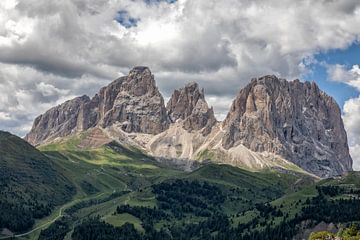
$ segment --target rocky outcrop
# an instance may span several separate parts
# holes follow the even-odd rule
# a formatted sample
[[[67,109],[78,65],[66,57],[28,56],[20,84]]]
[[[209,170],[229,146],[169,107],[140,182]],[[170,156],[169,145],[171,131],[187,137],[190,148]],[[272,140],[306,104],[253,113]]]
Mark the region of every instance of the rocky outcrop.
[[[82,124],[82,129],[87,129],[93,127],[100,124],[103,120],[105,115],[114,107],[115,100],[121,89],[123,82],[126,81],[126,77],[120,77],[112,82],[107,86],[100,89],[100,90],[91,100],[91,101],[85,104],[83,114],[79,118],[79,124]]]
[[[82,131],[83,129],[82,124],[78,124],[80,123],[79,116],[83,115],[82,113],[86,104],[90,102],[89,96],[85,96],[75,98],[64,103],[49,110],[45,113],[37,117],[34,122],[31,131],[26,135],[25,140],[26,140],[33,145],[36,145],[45,141],[49,139],[53,139],[59,137],[64,137],[69,135],[77,131]]]
[[[98,126],[105,128],[116,123],[124,132],[138,132],[143,133],[156,134],[161,132],[168,128],[170,121],[167,115],[163,98],[157,88],[155,82],[154,77],[147,67],[136,67],[130,71],[128,76],[122,77],[114,81],[107,86],[103,88],[91,99],[87,96],[78,97],[53,108],[36,118],[32,128],[25,138],[28,142],[34,145],[41,144],[59,137],[64,137],[74,133],[84,131],[90,128]]]
[[[170,118],[173,123],[180,119],[183,121],[183,128],[189,131],[196,130],[202,130],[203,134],[206,135],[210,133],[211,129],[217,121],[214,115],[213,108],[209,108],[205,98],[203,89],[200,90],[197,83],[189,83],[183,88],[174,91],[167,105],[167,110]]]
[[[333,98],[322,92],[314,82],[301,82],[297,80],[289,82],[274,76],[265,76],[257,79],[253,79],[249,85],[242,89],[234,101],[228,114],[223,123],[225,134],[222,140],[223,148],[228,149],[241,144],[256,152],[268,152],[277,154],[306,170],[321,177],[328,177],[342,174],[352,169],[352,160],[349,154],[347,139],[342,120],[340,110]]]
[[[104,116],[101,123],[102,127],[106,127],[116,123],[121,125],[121,129],[126,132],[136,132],[152,134],[157,134],[168,128],[170,122],[166,112],[163,97],[156,86],[154,78],[150,71],[147,67],[135,67],[124,80],[116,97],[113,106]]]

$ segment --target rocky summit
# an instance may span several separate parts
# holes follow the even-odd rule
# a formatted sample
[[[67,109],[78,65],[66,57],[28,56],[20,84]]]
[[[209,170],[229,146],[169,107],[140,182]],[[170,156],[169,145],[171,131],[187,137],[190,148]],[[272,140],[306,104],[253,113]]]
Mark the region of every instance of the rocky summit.
[[[205,98],[203,89],[200,90],[198,84],[193,82],[188,84],[183,88],[174,91],[167,105],[167,110],[170,118],[173,123],[180,119],[183,120],[183,128],[189,131],[194,130],[199,130],[203,129],[203,134],[208,134],[211,130],[212,126],[217,122],[214,114],[213,107],[209,108]]]
[[[314,82],[287,81],[273,76],[265,76],[260,78],[252,80],[250,84],[240,91],[233,103],[229,112],[223,123],[223,128],[227,131],[221,142],[226,150],[240,144],[256,152],[269,152],[277,154],[306,170],[322,177],[327,177],[342,174],[352,169],[352,160],[349,154],[347,139],[339,107],[333,98],[322,92]]]
[[[59,137],[63,137],[78,132],[84,131],[90,128],[97,127],[105,128],[116,123],[124,132],[134,132],[156,134],[161,132],[168,128],[170,121],[167,115],[163,97],[156,86],[154,77],[148,67],[135,67],[130,72],[128,76],[119,78],[103,88],[91,99],[87,96],[80,97],[66,102],[49,110],[44,114],[36,118],[30,133],[26,135],[25,139],[33,145],[39,145],[53,140]]]
[[[298,167],[321,178],[341,175],[353,169],[340,109],[334,99],[321,91],[314,82],[289,81],[272,76],[266,76],[254,79],[238,93],[224,122],[217,122],[213,110],[206,102],[204,92],[197,83],[189,83],[185,87],[175,90],[166,106],[162,96],[157,87],[151,71],[146,67],[135,67],[125,76],[117,79],[102,89],[91,99],[86,96],[75,98],[49,110],[35,119],[32,129],[24,139],[34,145],[44,144],[59,138],[94,128],[102,130],[109,138],[136,145],[155,157],[173,159],[212,160],[253,169],[268,167]]]
[[[170,122],[167,115],[163,97],[156,86],[154,78],[150,71],[147,67],[135,67],[124,80],[121,85],[120,89],[117,93],[112,108],[104,114],[104,116],[101,120],[101,126],[106,127],[115,124],[120,124],[123,131],[128,132],[134,132],[154,134],[158,134],[168,128]]]

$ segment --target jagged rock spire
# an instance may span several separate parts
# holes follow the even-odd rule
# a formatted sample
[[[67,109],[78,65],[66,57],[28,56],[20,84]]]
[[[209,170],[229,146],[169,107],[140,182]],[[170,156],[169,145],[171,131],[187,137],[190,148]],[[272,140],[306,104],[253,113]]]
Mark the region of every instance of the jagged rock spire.
[[[188,84],[184,87],[174,91],[167,105],[167,111],[173,123],[179,119],[183,120],[183,126],[187,131],[195,130],[199,130],[204,128],[204,134],[208,134],[211,128],[216,122],[215,116],[212,108],[209,108],[204,95],[204,90],[199,88],[198,84],[194,82]]]

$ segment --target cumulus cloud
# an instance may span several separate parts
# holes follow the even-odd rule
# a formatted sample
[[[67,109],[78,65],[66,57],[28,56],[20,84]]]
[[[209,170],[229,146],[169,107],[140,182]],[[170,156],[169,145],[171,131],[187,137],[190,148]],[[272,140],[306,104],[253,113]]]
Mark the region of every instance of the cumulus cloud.
[[[349,100],[344,104],[343,115],[344,122],[348,135],[350,150],[351,155],[353,159],[354,163],[353,167],[357,170],[360,170],[360,97],[352,99]]]
[[[80,78],[69,79],[54,75],[55,74],[42,73],[30,67],[20,67],[12,65],[0,63],[0,128],[16,133],[22,136],[30,130],[32,122],[37,115],[44,112],[50,108],[59,104],[78,95],[82,95],[84,91],[89,93],[94,94],[96,90],[106,83],[106,81],[100,81],[99,79],[88,76]]]
[[[7,129],[21,135],[27,131],[34,117],[48,108],[76,95],[87,94],[92,95],[99,87],[124,74],[134,65],[148,65],[156,76],[160,89],[167,98],[174,89],[190,81],[196,81],[205,88],[210,104],[214,105],[217,116],[223,118],[235,94],[253,77],[266,74],[274,74],[291,79],[301,77],[307,70],[307,62],[314,54],[331,49],[343,49],[360,39],[360,2],[356,0],[342,1],[297,1],[287,0],[257,1],[175,0],[68,0],[58,1],[36,0],[1,0],[0,8],[0,128]]]
[[[356,98],[353,98],[346,101],[343,108],[343,118],[345,126],[348,136],[350,151],[354,163],[353,166],[355,170],[360,170],[360,97]],[[338,82],[344,83],[355,88],[360,91],[360,70],[359,65],[353,65],[351,68],[345,65],[337,64],[332,65],[327,65],[327,73],[330,80]]]
[[[327,72],[331,80],[344,83],[349,85],[359,90],[360,92],[360,70],[359,65],[353,65],[351,69],[347,69],[346,65],[336,64],[334,65],[328,65]]]

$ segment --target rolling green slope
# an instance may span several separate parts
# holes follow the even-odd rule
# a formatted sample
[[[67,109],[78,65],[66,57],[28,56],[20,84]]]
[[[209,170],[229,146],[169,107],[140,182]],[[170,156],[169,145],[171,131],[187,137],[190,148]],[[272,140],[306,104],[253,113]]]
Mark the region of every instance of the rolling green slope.
[[[60,167],[62,173],[72,180],[78,191],[78,196],[83,197],[90,195],[97,192],[107,192],[120,191],[126,189],[137,189],[144,186],[150,185],[155,182],[167,177],[179,174],[179,171],[161,167],[155,160],[141,152],[140,150],[130,146],[121,145],[115,142],[110,142],[104,145],[94,148],[85,148],[79,147],[81,140],[86,137],[86,132],[54,143],[38,147],[42,153],[48,157],[52,162]],[[93,192],[89,191],[93,188]]]
[[[94,148],[79,147],[86,134],[82,133],[39,148],[50,160],[54,164],[58,165],[64,175],[76,186],[77,194],[73,203],[64,210],[66,214],[71,216],[65,239],[71,239],[72,232],[84,220],[97,217],[115,227],[120,227],[127,222],[133,224],[136,230],[143,234],[149,231],[145,217],[131,214],[131,209],[127,212],[115,214],[119,206],[129,206],[139,211],[144,211],[166,205],[153,190],[157,187],[161,188],[177,181],[184,184],[176,191],[165,193],[165,196],[178,195],[182,198],[189,198],[207,205],[212,203],[207,200],[207,196],[197,196],[196,191],[200,192],[204,183],[209,184],[212,188],[220,190],[216,193],[223,196],[223,200],[219,206],[211,208],[215,211],[221,210],[234,225],[252,218],[242,213],[250,212],[259,204],[270,202],[286,194],[291,193],[314,181],[312,177],[299,173],[287,171],[285,174],[275,170],[270,170],[262,172],[251,172],[227,165],[207,164],[190,173],[175,170],[163,166],[134,147],[123,145],[113,142]],[[173,210],[161,209],[168,215],[169,219],[159,219],[152,223],[152,227],[158,232],[170,223],[175,227],[190,224],[199,224],[208,219],[209,215],[213,216],[214,212],[210,212],[205,216],[199,215],[200,210],[196,207],[189,205],[192,211],[182,214],[180,205],[175,204],[178,200],[174,199],[173,205],[179,207]],[[197,188],[193,194],[184,194],[184,189],[188,186]],[[40,234],[40,230],[25,237],[29,239],[37,239]],[[41,229],[55,229],[55,223]],[[47,232],[43,231],[41,236],[46,236]]]
[[[125,146],[112,142],[96,148],[86,147],[79,147],[79,143],[86,137],[86,133],[67,138],[54,143],[38,147],[41,152],[47,159],[50,164],[56,166],[57,170],[71,181],[76,190],[76,194],[72,200],[63,206],[63,214],[59,214],[59,209],[49,217],[36,222],[35,226],[40,228],[22,237],[24,239],[37,239],[41,231],[49,227],[53,220],[59,220],[62,216],[71,214],[78,222],[90,216],[100,215],[104,218],[111,215],[116,209],[115,203],[123,203],[126,199],[130,199],[129,195],[136,195],[140,189],[144,189],[154,183],[182,174],[182,172],[171,169],[161,167],[155,160],[145,155],[139,150],[133,147]],[[141,197],[136,197],[130,201],[142,201]],[[109,221],[114,221],[114,219],[109,218]],[[73,212],[66,211],[71,209]]]
[[[34,219],[41,218],[49,214],[51,210],[54,206],[62,204],[70,200],[75,191],[71,182],[61,173],[55,164],[51,163],[45,155],[20,138],[6,132],[0,131],[0,184],[1,188],[0,203],[0,229],[5,228],[15,232],[27,230],[34,224]]]

